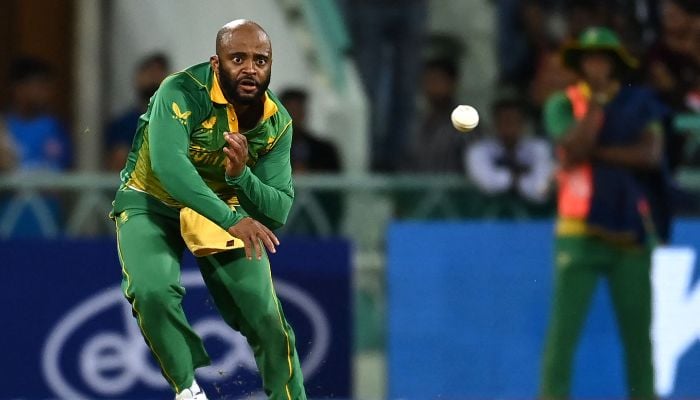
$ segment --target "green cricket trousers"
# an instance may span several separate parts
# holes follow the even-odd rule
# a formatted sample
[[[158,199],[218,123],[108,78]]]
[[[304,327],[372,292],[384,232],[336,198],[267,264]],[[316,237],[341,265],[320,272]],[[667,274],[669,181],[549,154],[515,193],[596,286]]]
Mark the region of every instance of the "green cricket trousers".
[[[556,239],[554,298],[550,323],[546,341],[540,392],[542,399],[561,399],[569,397],[573,359],[578,341],[586,318],[593,293],[600,277],[606,278],[624,351],[629,397],[635,399],[655,399],[653,376],[652,347],[650,338],[651,316],[651,290],[650,273],[651,259],[649,249],[619,246],[592,236],[564,236]]]
[[[190,386],[194,378],[194,369],[211,363],[200,338],[191,327],[180,305],[186,289],[180,284],[180,263],[185,246],[181,237],[177,211],[154,201],[143,202],[139,200],[140,205],[135,208],[115,207],[114,215],[117,225],[117,240],[123,278],[122,289],[131,306],[146,343],[160,367],[163,375],[176,393]],[[196,259],[205,283],[220,313],[227,324],[244,335],[251,346],[262,378],[264,391],[270,398],[291,400],[306,399],[300,365],[295,347],[294,333],[285,318],[272,284],[269,261],[266,256],[261,260],[245,258],[243,248]]]

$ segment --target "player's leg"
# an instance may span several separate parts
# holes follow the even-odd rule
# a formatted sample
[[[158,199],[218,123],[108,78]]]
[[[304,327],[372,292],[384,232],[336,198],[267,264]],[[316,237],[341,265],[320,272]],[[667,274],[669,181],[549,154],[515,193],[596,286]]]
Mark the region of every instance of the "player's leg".
[[[164,376],[176,393],[191,386],[194,378],[194,368],[211,363],[201,340],[188,323],[181,307],[181,301],[186,289],[180,285],[180,262],[184,246],[180,237],[178,220],[136,209],[128,209],[116,216],[117,224],[117,241],[123,277],[122,288],[131,306],[145,340],[159,365]]]
[[[578,341],[588,310],[591,298],[595,288],[598,276],[597,260],[594,251],[595,244],[593,239],[581,237],[556,238],[554,294],[551,314],[543,359],[543,366],[540,390],[541,397],[547,399],[567,398],[569,394],[574,355]]]
[[[294,333],[286,320],[272,284],[269,261],[266,256],[261,260],[248,260],[241,249],[197,259],[204,279],[220,312],[227,323],[245,336],[252,347],[257,364],[262,377],[264,390],[271,399],[297,400],[306,398],[303,382],[303,378],[296,350]]]
[[[645,249],[617,249],[615,263],[611,267],[609,278],[610,290],[625,354],[629,398],[640,399],[655,399],[653,370],[652,349],[650,334],[652,316],[651,305],[651,281],[650,277],[651,259],[650,252]]]

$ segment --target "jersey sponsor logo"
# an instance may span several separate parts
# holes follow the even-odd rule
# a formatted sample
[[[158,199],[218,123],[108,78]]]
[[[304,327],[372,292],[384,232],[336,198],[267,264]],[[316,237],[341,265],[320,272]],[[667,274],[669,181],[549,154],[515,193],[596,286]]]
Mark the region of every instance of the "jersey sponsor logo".
[[[47,384],[58,398],[79,400],[93,398],[129,398],[133,391],[145,388],[166,392],[170,390],[166,381],[153,361],[119,286],[115,285],[88,298],[66,313],[51,331],[45,342],[42,354],[42,371]],[[204,341],[217,343],[222,351],[214,355],[211,366],[197,370],[197,379],[214,383],[223,383],[242,373],[255,374],[257,369],[253,355],[244,337],[232,329],[216,314],[212,313],[190,318],[191,325]],[[311,328],[312,333],[308,350],[299,355],[305,377],[311,378],[318,372],[330,349],[331,337],[330,325],[322,308],[312,296],[298,286],[276,279],[275,289],[278,296],[286,302],[286,306],[296,309],[303,315]],[[206,288],[200,274],[195,271],[184,271],[181,280],[189,293]]]
[[[214,115],[203,122],[202,121],[201,127],[208,131],[214,130],[213,129],[214,125],[215,126],[217,119],[215,115]]]
[[[187,125],[187,120],[191,114],[191,111],[182,112],[178,104],[174,102],[172,104],[173,118],[174,118],[184,125]]]
[[[654,251],[652,276],[653,292],[653,311],[652,338],[654,345],[654,357],[656,381],[658,394],[665,397],[673,394],[679,363],[684,356],[700,339],[700,285],[694,282],[694,267],[697,256],[695,249],[688,247],[661,247]]]
[[[190,157],[193,162],[196,166],[224,166],[226,162],[226,155],[222,152],[199,151],[191,148],[190,151]]]

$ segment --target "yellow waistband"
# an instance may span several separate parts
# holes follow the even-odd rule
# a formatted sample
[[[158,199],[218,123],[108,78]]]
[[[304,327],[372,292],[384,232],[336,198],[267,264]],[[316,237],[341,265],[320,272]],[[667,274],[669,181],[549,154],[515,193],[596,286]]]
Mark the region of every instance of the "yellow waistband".
[[[617,232],[611,231],[592,225],[588,224],[585,220],[572,218],[559,218],[556,223],[555,231],[557,236],[590,236],[599,238],[617,245],[637,247],[637,245],[634,232],[630,231]]]
[[[567,218],[559,218],[556,223],[555,231],[557,235],[564,236],[572,236],[585,235],[589,233],[588,225],[585,221],[581,219]]]

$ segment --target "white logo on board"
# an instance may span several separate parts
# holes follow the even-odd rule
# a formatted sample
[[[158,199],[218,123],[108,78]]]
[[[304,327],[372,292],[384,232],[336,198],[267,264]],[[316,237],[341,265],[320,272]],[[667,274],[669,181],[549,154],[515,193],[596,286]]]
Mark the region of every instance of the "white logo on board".
[[[678,365],[681,358],[700,338],[700,285],[692,285],[696,253],[693,248],[677,247],[663,247],[654,251],[653,258],[652,282],[653,286],[653,315],[652,338],[654,345],[655,378],[658,394],[662,396],[668,396],[672,394],[675,384]]]
[[[42,370],[47,383],[54,393],[61,398],[80,400],[92,397],[69,382],[62,372],[61,358],[65,345],[85,323],[114,307],[120,307],[125,331],[101,331],[88,338],[81,347],[78,356],[78,365],[72,367],[77,369],[85,387],[104,397],[116,397],[126,393],[139,383],[154,389],[166,389],[167,383],[150,359],[150,353],[131,314],[131,309],[118,285],[104,290],[87,299],[67,313],[52,330],[44,346],[42,357]],[[191,325],[203,340],[214,339],[225,345],[226,351],[209,366],[197,370],[198,378],[216,382],[230,379],[241,369],[257,371],[254,358],[245,338],[218,318],[207,316],[196,321]],[[329,323],[322,309],[312,297],[294,285],[276,279],[274,288],[279,297],[301,311],[310,324],[312,332],[311,348],[306,355],[299,355],[305,377],[311,377],[316,373],[327,354],[331,340]],[[189,289],[205,287],[200,274],[194,270],[182,273],[182,285]]]

